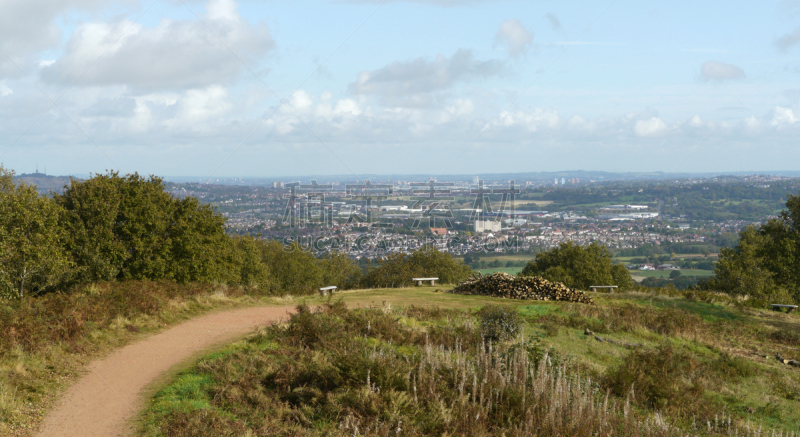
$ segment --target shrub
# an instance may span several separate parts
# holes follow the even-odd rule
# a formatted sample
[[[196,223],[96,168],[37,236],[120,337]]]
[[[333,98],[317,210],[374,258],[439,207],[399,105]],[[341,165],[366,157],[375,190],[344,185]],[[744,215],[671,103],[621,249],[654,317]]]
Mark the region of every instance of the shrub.
[[[637,403],[648,408],[664,411],[669,411],[680,416],[690,417],[694,414],[704,415],[709,412],[709,405],[703,400],[704,388],[697,373],[701,365],[692,355],[677,348],[667,342],[655,348],[639,349],[631,352],[618,367],[608,370],[604,382],[617,396],[626,396],[632,389]]]
[[[522,320],[516,310],[510,307],[494,305],[487,305],[480,309],[477,314],[481,328],[481,332],[485,339],[495,342],[505,340],[514,336],[521,331],[522,324]]]
[[[447,253],[440,252],[434,247],[425,247],[409,255],[399,254],[391,254],[368,272],[366,279],[366,284],[371,287],[401,287],[413,285],[412,277],[438,277],[440,282],[444,284],[453,284],[465,279],[471,274],[471,269],[460,260]]]
[[[537,255],[535,260],[530,262],[521,272],[520,276],[541,276],[549,280],[563,283],[569,287],[587,290],[591,285],[616,285],[621,289],[629,289],[633,284],[632,278],[624,266],[612,264],[611,256],[606,246],[594,243],[584,247],[572,242],[566,242],[555,248]]]

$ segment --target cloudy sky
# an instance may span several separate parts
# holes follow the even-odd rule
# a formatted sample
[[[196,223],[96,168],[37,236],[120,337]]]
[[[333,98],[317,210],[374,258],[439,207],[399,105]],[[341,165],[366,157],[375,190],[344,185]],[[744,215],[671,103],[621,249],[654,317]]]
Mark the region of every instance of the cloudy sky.
[[[708,1],[382,0],[206,0],[0,0],[0,163],[22,174],[46,166],[49,174],[85,174],[108,169],[173,176],[278,176],[320,174],[358,175],[368,173],[482,174],[504,172],[575,170],[697,172],[800,170],[800,1]]]

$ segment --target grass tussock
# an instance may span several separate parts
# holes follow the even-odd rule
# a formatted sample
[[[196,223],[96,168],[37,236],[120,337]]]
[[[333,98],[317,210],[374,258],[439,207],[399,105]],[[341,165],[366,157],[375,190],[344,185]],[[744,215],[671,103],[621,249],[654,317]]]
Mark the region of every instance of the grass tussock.
[[[486,334],[494,331],[489,315],[513,318],[503,306],[476,315],[433,309],[412,308],[391,310],[377,308],[349,310],[340,301],[312,309],[302,304],[286,325],[266,328],[220,353],[208,357],[157,394],[143,417],[142,436],[367,436],[552,436],[597,435],[663,436],[680,435],[762,435],[733,419],[703,392],[708,381],[751,377],[756,370],[746,361],[726,355],[711,361],[699,361],[690,351],[668,344],[632,351],[622,362],[597,381],[580,372],[572,359],[541,346],[536,339],[515,335],[508,341],[491,341]]]

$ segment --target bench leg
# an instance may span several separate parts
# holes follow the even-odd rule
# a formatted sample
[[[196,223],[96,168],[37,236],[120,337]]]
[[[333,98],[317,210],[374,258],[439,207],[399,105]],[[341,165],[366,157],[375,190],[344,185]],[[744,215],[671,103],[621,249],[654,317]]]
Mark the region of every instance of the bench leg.
[[[431,286],[435,286],[435,281],[433,280],[430,281]]]

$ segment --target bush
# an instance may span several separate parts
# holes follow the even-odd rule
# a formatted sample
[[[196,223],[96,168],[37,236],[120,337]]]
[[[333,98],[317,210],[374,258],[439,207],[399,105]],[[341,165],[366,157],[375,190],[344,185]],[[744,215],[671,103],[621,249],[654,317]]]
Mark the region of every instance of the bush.
[[[690,417],[695,414],[700,414],[702,418],[708,411],[709,405],[703,400],[704,388],[698,376],[700,364],[692,355],[677,348],[667,342],[655,348],[641,349],[632,351],[618,367],[612,369],[606,374],[605,383],[612,392],[619,396],[626,396],[633,389],[635,403],[655,410],[668,411],[679,416]]]
[[[480,309],[477,314],[481,328],[481,331],[485,339],[495,342],[502,341],[510,338],[521,332],[522,320],[516,310],[510,307],[494,305],[487,305]]]
[[[412,277],[438,277],[441,284],[453,284],[466,279],[473,271],[459,259],[447,253],[440,252],[435,247],[425,247],[409,255],[399,254],[391,254],[368,272],[366,279],[366,285],[370,287],[403,287],[413,285]]]
[[[632,278],[624,266],[612,264],[611,256],[606,246],[594,243],[584,247],[572,242],[563,243],[558,247],[537,255],[535,260],[528,263],[519,275],[524,276],[541,276],[551,281],[561,282],[569,287],[586,290],[592,285],[617,285],[621,290],[629,289],[633,284]]]

